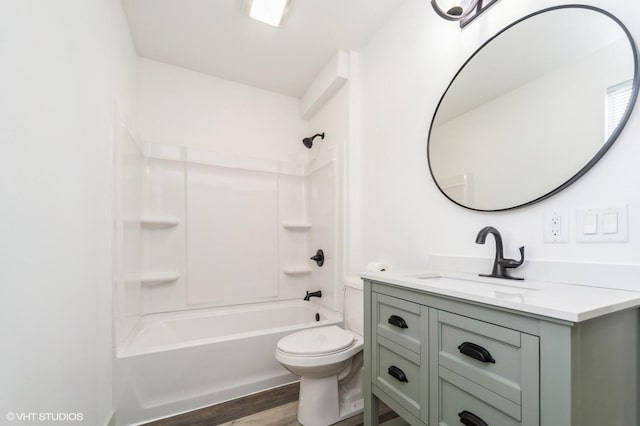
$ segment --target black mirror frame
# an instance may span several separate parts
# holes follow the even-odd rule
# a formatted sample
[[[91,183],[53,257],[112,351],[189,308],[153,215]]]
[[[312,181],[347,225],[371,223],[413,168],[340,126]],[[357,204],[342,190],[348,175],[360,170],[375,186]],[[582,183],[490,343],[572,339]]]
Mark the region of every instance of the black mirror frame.
[[[552,196],[563,190],[575,182],[592,168],[605,154],[617,139],[625,126],[635,106],[640,86],[640,80],[638,52],[636,45],[630,32],[620,19],[611,13],[598,7],[579,4],[567,4],[541,9],[515,21],[501,30],[481,45],[464,63],[456,73],[440,98],[433,115],[430,126],[427,144],[427,161],[430,174],[439,191],[452,202],[466,209],[482,212],[495,212],[506,211],[524,207],[534,204]],[[538,15],[555,10],[572,8],[591,10],[605,15],[618,24],[627,36],[633,54],[634,72],[631,98],[628,107],[616,128],[608,139],[590,161],[569,179],[553,190],[528,202],[510,207],[490,210],[478,209],[461,204],[448,196],[438,183],[433,173],[429,151],[429,147],[431,140],[431,135],[436,116],[444,99],[455,80],[466,66],[483,48],[509,29],[522,22]]]

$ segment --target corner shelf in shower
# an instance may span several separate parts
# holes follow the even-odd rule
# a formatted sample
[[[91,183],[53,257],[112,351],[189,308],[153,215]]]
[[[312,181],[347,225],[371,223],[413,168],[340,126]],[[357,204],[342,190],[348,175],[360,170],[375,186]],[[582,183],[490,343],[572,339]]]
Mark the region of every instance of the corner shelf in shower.
[[[141,284],[153,285],[169,283],[175,281],[179,279],[181,274],[178,272],[170,271],[172,272],[162,272],[148,273],[144,273],[140,275],[140,280]]]
[[[157,229],[168,228],[177,226],[180,222],[179,218],[167,216],[144,216],[140,218],[140,222],[143,227],[150,229]]]
[[[294,231],[305,231],[310,230],[312,226],[310,223],[287,222],[282,224],[283,228]]]
[[[308,267],[304,266],[300,267],[285,267],[281,270],[287,275],[306,275],[311,273],[312,269]]]

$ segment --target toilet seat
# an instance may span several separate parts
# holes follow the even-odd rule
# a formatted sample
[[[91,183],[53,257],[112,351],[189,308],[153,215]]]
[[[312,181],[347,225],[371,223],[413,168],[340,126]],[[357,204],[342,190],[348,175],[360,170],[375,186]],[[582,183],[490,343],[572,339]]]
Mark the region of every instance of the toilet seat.
[[[354,334],[335,326],[330,326],[310,329],[297,332],[282,338],[277,344],[278,351],[293,356],[310,356],[314,357],[334,354],[342,352],[352,347],[356,340]]]

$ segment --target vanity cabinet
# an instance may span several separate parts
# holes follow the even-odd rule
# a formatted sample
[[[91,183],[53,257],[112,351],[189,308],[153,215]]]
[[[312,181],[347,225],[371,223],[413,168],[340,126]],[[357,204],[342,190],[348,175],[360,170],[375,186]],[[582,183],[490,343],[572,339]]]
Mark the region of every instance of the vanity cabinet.
[[[446,426],[460,425],[475,426],[565,426],[590,425],[625,426],[638,424],[639,315],[637,309],[629,309],[578,323],[537,316],[377,281],[365,280],[365,425],[376,425],[377,401],[382,400],[410,424]]]

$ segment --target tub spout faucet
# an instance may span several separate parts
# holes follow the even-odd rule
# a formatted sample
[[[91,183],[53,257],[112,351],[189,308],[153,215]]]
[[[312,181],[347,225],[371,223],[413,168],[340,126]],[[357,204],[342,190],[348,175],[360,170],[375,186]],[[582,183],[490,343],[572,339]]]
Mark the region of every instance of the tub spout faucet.
[[[523,278],[515,277],[509,275],[506,269],[516,268],[522,265],[524,261],[524,246],[519,248],[521,260],[507,259],[503,258],[503,244],[501,236],[499,232],[495,227],[488,226],[481,229],[478,234],[475,242],[478,244],[485,244],[486,238],[488,234],[492,234],[494,236],[496,247],[496,252],[493,266],[491,274],[479,274],[479,276],[518,280],[523,280]]]
[[[322,291],[318,291],[312,292],[307,291],[306,294],[306,295],[303,300],[305,301],[309,301],[311,297],[317,297],[321,298],[322,296]]]

